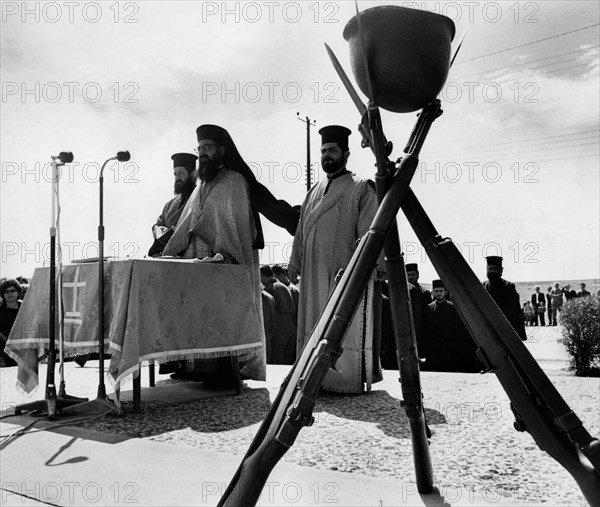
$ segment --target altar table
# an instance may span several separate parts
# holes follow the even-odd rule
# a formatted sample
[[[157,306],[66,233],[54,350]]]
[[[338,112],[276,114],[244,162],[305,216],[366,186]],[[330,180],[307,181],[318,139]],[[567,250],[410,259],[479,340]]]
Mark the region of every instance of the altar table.
[[[146,259],[108,262],[104,266],[104,350],[111,355],[106,376],[117,390],[120,382],[131,373],[137,375],[142,362],[164,362],[183,359],[229,357],[235,356],[242,362],[264,346],[264,333],[253,293],[249,266],[200,263],[189,260]],[[38,358],[49,346],[49,268],[37,268],[4,350],[19,363],[17,386],[29,393],[38,385]],[[62,270],[62,303],[64,319],[64,356],[69,357],[98,351],[98,262],[66,265]],[[58,350],[59,320],[57,316],[56,345]]]

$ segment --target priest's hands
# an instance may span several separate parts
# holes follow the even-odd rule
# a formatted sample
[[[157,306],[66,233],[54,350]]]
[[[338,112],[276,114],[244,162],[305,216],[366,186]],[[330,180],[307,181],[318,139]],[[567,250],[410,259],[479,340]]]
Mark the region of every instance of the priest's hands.
[[[299,273],[296,268],[290,265],[288,265],[288,273],[290,281],[295,285],[298,283],[298,279]]]
[[[203,263],[222,263],[224,262],[224,258],[221,253],[217,253],[214,257],[207,256],[201,259],[196,258],[195,260],[194,258],[194,262]]]

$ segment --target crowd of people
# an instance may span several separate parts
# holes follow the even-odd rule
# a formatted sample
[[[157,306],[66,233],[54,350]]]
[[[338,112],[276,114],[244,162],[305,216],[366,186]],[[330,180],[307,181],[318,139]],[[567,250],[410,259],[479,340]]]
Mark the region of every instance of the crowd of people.
[[[443,281],[438,279],[432,281],[432,292],[420,286],[418,264],[406,264],[406,272],[419,357],[424,360],[420,367],[424,371],[439,371],[472,373],[481,371],[484,367],[477,357],[477,346],[463,322]],[[519,296],[513,283],[503,278],[502,257],[489,255],[486,259],[486,270],[487,278],[482,285],[497,305],[523,342],[527,339],[520,311]],[[384,299],[383,312],[383,323],[381,341],[381,361],[384,368],[397,369],[396,347],[389,319],[386,315],[389,302]]]
[[[531,296],[531,300],[523,302],[522,313],[523,320],[527,326],[546,326],[545,317],[547,311],[548,322],[547,326],[557,326],[558,322],[558,317],[560,313],[564,302],[577,298],[588,297],[592,295],[586,288],[586,283],[580,282],[580,291],[576,291],[568,284],[561,286],[560,282],[555,282],[553,286],[548,286],[546,294],[542,292],[540,286],[535,286],[534,292]],[[596,294],[600,297],[600,288]]]
[[[266,356],[267,364],[281,364],[290,365],[294,363],[296,358],[296,341],[299,295],[299,291],[296,285],[292,284],[289,279],[287,270],[281,265],[269,266],[265,265],[260,268],[262,287],[261,295],[266,341]]]

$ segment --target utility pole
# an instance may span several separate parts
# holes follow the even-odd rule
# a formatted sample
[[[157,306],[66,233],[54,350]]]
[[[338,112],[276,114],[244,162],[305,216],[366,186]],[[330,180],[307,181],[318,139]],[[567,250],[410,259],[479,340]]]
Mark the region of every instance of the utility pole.
[[[308,116],[304,119],[299,118],[299,112],[297,112],[298,120],[306,124],[307,140],[307,166],[306,164],[307,172],[307,176],[306,180],[307,186],[307,192],[311,187],[311,167],[310,144],[310,127],[316,125],[316,120],[311,121]]]

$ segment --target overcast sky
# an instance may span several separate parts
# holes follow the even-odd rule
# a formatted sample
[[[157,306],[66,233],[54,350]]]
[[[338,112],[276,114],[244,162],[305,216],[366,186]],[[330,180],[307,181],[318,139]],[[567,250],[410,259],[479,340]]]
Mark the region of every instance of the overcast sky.
[[[1,276],[31,276],[36,266],[48,265],[51,198],[50,156],[67,149],[75,154],[75,163],[64,167],[60,185],[60,230],[64,261],[97,255],[98,170],[104,161],[122,149],[131,151],[131,163],[106,166],[104,189],[105,254],[122,258],[143,258],[152,242],[151,227],[166,201],[172,197],[172,153],[191,152],[196,145],[195,128],[202,123],[216,123],[228,129],[241,153],[260,179],[279,197],[300,205],[305,195],[306,127],[296,116],[317,121],[310,134],[314,177],[320,178],[318,129],[330,123],[352,127],[349,168],[362,177],[374,177],[374,156],[360,147],[359,116],[330,63],[323,44],[329,43],[354,83],[343,28],[354,14],[354,2],[149,2],[6,2],[2,2],[1,201]],[[484,255],[501,254],[505,259],[505,276],[513,281],[599,278],[599,2],[473,2],[406,2],[402,5],[435,10],[455,20],[457,39],[467,29],[465,41],[440,97],[444,113],[434,124],[421,154],[421,166],[411,185],[441,235],[453,238],[480,278],[485,278]],[[288,262],[292,236],[263,220],[267,245],[260,260],[264,263]],[[395,143],[394,158],[399,158],[417,114],[382,112],[385,134]],[[408,262],[421,262],[422,282],[438,277],[401,214],[398,226]],[[376,5],[402,3],[359,1],[361,11]]]

